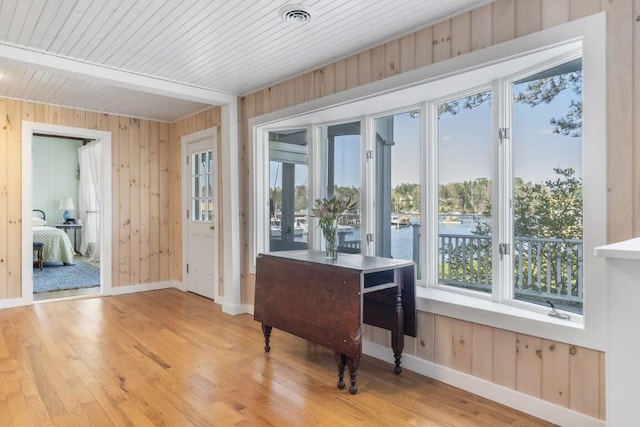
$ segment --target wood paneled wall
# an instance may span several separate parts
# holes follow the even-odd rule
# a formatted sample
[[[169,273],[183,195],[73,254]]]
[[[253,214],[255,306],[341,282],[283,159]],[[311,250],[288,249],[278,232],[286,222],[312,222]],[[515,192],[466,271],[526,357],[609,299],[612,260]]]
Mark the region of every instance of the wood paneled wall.
[[[113,191],[114,195],[113,272],[113,287],[168,281],[178,281],[182,280],[181,207],[181,158],[180,137],[197,131],[216,126],[220,129],[220,107],[214,107],[174,123],[167,123],[113,116],[105,118],[108,128],[112,132],[113,144]]]
[[[21,120],[108,131],[112,133],[113,225],[112,247],[113,255],[112,287],[181,280],[180,165],[180,136],[209,127],[220,125],[220,109],[215,107],[175,123],[159,122],[0,98],[0,299],[21,298],[21,244],[22,210],[21,155],[22,151]]]
[[[171,178],[169,159],[176,149],[169,144],[169,124],[165,123],[111,115],[100,115],[97,129],[110,131],[112,135],[113,173],[113,233],[112,240],[113,262],[113,287],[174,280],[177,276],[171,261],[176,249],[169,247],[169,237],[171,220],[168,195]],[[87,124],[88,128],[94,124]]]
[[[553,341],[425,312],[418,312],[418,334],[417,338],[405,337],[405,353],[445,367],[459,371],[596,418],[605,419],[605,358],[603,352]],[[365,324],[365,337],[372,342],[387,347],[391,346],[391,333]]]
[[[411,70],[603,11],[607,12],[607,94],[608,212],[608,241],[613,242],[640,235],[640,176],[634,165],[640,165],[640,149],[635,148],[640,142],[640,88],[633,71],[640,63],[640,31],[634,17],[640,12],[640,0],[497,0],[492,3],[270,87],[245,96],[241,105],[241,130],[245,131],[251,118]],[[471,374],[604,420],[604,357],[600,352],[434,315],[420,312],[420,337],[415,344],[415,354],[424,359]],[[253,302],[255,276],[247,272],[243,277],[243,294],[247,303]],[[385,333],[370,328],[367,335],[373,342],[388,343]],[[247,183],[251,178],[251,162],[244,162],[242,179]],[[242,152],[247,153],[250,140],[244,135]],[[473,342],[488,342],[494,342],[493,346],[473,346]],[[249,199],[247,195],[241,212],[246,216]],[[248,255],[248,242],[244,241],[244,253]],[[241,265],[249,265],[246,258]]]

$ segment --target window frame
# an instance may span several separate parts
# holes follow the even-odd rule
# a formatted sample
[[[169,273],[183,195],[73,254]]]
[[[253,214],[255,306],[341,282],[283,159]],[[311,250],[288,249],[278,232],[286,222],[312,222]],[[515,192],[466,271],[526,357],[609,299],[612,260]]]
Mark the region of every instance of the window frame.
[[[254,162],[254,179],[250,179],[251,191],[249,198],[251,220],[249,270],[255,273],[255,257],[262,248],[255,236],[260,236],[259,219],[265,207],[260,195],[261,189],[260,172],[261,152],[259,132],[271,130],[273,125],[281,128],[309,126],[313,127],[310,156],[317,156],[319,151],[315,143],[317,128],[331,123],[352,121],[357,117],[364,117],[362,127],[363,149],[368,146],[371,121],[370,117],[383,115],[385,111],[401,110],[417,104],[426,110],[428,103],[454,92],[450,88],[458,88],[462,91],[507,79],[512,75],[562,55],[578,46],[582,46],[584,88],[583,95],[583,183],[586,190],[584,197],[584,247],[585,283],[584,318],[567,321],[553,318],[544,313],[503,303],[502,296],[485,299],[429,287],[417,287],[417,306],[419,310],[597,349],[605,349],[606,339],[604,328],[606,311],[604,303],[604,261],[596,258],[592,252],[595,247],[606,243],[606,160],[606,106],[606,87],[600,83],[606,81],[605,39],[606,14],[600,13],[555,27],[366,85],[250,119],[248,133],[253,136],[250,152]],[[434,224],[433,220],[424,217],[435,213],[433,202],[427,195],[427,184],[433,183],[433,156],[429,144],[422,150],[423,164],[421,179],[423,224]],[[310,183],[312,198],[318,193],[317,172],[310,160]],[[372,201],[363,199],[363,230],[373,226],[367,217]],[[362,188],[363,193],[372,172],[364,165]],[[431,243],[423,242],[422,262],[425,267]],[[422,134],[427,136],[428,122],[426,113],[422,122]],[[496,111],[493,119],[504,121],[505,111]],[[492,188],[498,194],[507,194],[504,188]],[[494,168],[506,167],[500,161]],[[310,247],[315,247],[314,240],[310,237]],[[497,152],[498,157],[506,154]]]
[[[548,314],[550,310],[547,306],[516,299],[514,289],[514,250],[500,257],[498,243],[505,243],[514,249],[513,198],[513,182],[514,174],[512,138],[506,144],[501,144],[498,135],[498,129],[503,128],[513,129],[513,95],[512,86],[514,82],[578,58],[582,58],[582,48],[577,48],[535,65],[479,86],[450,94],[427,102],[428,116],[428,135],[427,148],[430,158],[429,165],[432,172],[428,183],[431,205],[435,207],[427,210],[427,223],[430,227],[427,235],[438,235],[439,187],[439,150],[438,106],[444,103],[461,99],[474,94],[488,91],[492,92],[491,119],[492,198],[492,260],[500,260],[492,263],[492,287],[490,293],[477,291],[438,283],[438,239],[429,239],[422,244],[427,244],[429,256],[424,264],[429,280],[426,286],[435,289],[509,305],[542,314]],[[568,313],[578,323],[583,323],[583,314]]]
[[[429,173],[426,187],[429,191],[426,196],[429,200],[426,218],[426,223],[429,228],[426,234],[437,237],[422,243],[427,246],[428,258],[422,260],[431,283],[424,285],[430,288],[481,299],[497,301],[499,288],[493,285],[499,277],[496,268],[492,268],[492,292],[488,293],[439,284],[438,279],[438,266],[437,255],[439,251],[438,242],[439,229],[438,225],[439,217],[439,157],[438,106],[443,103],[463,98],[481,92],[491,91],[493,96],[495,88],[495,82],[490,82],[453,93],[446,96],[426,101],[426,108],[428,116],[426,149],[429,157]],[[492,98],[491,142],[492,176],[497,176],[495,168],[496,162],[492,162],[496,157],[496,123],[494,111],[496,102]],[[496,209],[492,209],[492,228],[496,225],[498,220]],[[492,179],[492,201],[498,194],[495,188],[497,179]],[[495,259],[496,254],[493,243],[494,238],[492,234],[492,258]]]

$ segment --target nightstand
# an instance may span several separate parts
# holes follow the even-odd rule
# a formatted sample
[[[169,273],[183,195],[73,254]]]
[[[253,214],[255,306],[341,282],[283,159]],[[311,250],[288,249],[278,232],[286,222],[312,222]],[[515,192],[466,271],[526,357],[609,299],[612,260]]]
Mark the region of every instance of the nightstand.
[[[65,230],[66,233],[68,229],[69,230],[73,230],[73,247],[76,254],[80,254],[77,248],[76,241],[77,243],[77,231],[81,229],[83,225],[71,223],[69,224],[55,224],[56,228]]]

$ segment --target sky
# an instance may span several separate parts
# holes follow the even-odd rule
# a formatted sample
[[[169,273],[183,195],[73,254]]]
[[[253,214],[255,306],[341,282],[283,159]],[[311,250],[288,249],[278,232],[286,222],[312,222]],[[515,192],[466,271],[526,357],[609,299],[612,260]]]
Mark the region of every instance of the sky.
[[[571,100],[580,98],[570,88],[561,93],[550,103],[533,107],[520,103],[514,104],[512,138],[515,175],[527,181],[539,182],[556,177],[553,168],[574,168],[578,176],[582,176],[582,139],[574,137],[554,134],[549,119],[564,116]],[[490,177],[492,165],[491,142],[491,119],[490,102],[471,109],[461,108],[457,114],[444,114],[439,121],[439,175],[441,184]],[[419,183],[421,158],[420,149],[420,119],[410,117],[407,113],[395,116],[394,127],[394,145],[392,149],[392,187],[401,183]],[[359,136],[336,137],[336,184],[360,187],[360,173],[361,145]],[[307,178],[302,167],[296,167],[296,184],[307,184]],[[272,170],[271,185],[274,181],[274,174]]]

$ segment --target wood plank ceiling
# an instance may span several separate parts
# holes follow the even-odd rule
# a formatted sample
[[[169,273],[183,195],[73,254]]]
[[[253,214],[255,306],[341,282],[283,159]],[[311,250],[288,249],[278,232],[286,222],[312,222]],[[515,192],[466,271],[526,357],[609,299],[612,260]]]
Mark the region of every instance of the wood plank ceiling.
[[[201,110],[214,103],[215,94],[240,96],[313,69],[488,2],[484,0],[300,0],[294,4],[310,11],[311,19],[304,24],[282,20],[281,12],[287,1],[255,0],[0,0],[0,96],[172,122]],[[162,86],[172,84],[179,88],[171,93],[162,90]],[[188,89],[192,96],[180,96],[180,87]],[[146,86],[135,82],[145,78]]]

